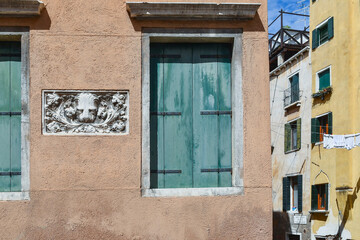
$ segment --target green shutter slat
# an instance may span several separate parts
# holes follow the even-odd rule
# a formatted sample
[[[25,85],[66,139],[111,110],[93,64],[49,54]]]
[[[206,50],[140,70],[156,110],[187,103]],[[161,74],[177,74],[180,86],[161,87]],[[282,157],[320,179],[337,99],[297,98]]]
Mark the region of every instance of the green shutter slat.
[[[1,152],[0,159],[0,172],[10,172],[11,147],[10,146],[10,125],[11,117],[9,116],[1,116],[0,114],[0,154]],[[0,192],[6,192],[10,191],[10,176],[0,176]]]
[[[297,122],[297,149],[301,149],[301,119],[298,119]]]
[[[332,113],[331,111],[328,115],[328,127],[329,131],[328,134],[333,134],[333,118]]]
[[[288,177],[284,177],[283,180],[283,211],[287,211],[290,210],[290,179]]]
[[[0,115],[0,172],[10,172],[11,168],[11,147],[10,143],[11,137],[11,117],[8,115]],[[11,104],[11,73],[10,75],[11,67],[11,62],[9,56],[0,56],[0,112],[9,112]],[[10,176],[0,176],[0,192],[7,192],[11,191],[11,183]],[[0,47],[0,54],[7,54],[11,53],[11,42],[1,42]]]
[[[217,60],[218,82],[218,91],[219,111],[232,111],[231,104],[231,58],[218,58]],[[232,168],[232,146],[231,135],[232,125],[231,121],[232,119],[230,114],[218,115],[219,123],[218,122],[219,130],[219,150],[218,154],[219,160],[219,168]],[[231,172],[227,171],[227,172],[218,172],[219,178],[219,187],[232,187],[232,176]],[[230,45],[226,44],[218,44],[218,56],[231,56],[232,49]]]
[[[10,110],[10,57],[0,56],[0,112],[9,112]],[[9,42],[1,42],[0,47],[0,53],[3,54],[9,54],[10,52],[11,46]]]
[[[192,187],[192,145],[192,94],[192,52],[191,45],[187,44],[166,44],[164,47],[164,56],[181,56],[177,58],[164,58],[164,112],[180,112],[182,115],[168,116],[164,116],[164,156],[165,170],[181,170],[181,173],[165,174],[165,188],[183,188]]]
[[[285,124],[284,129],[285,134],[284,135],[284,152],[287,152],[291,150],[291,128],[290,124],[286,123],[288,124]]]
[[[10,111],[15,112],[21,112],[21,57],[19,56],[11,56],[10,59],[10,67],[11,89],[11,98],[10,96],[11,106]],[[21,51],[20,42],[12,42],[11,45],[11,54],[20,54]]]
[[[316,49],[317,48],[319,44],[318,29],[314,29],[312,32],[312,49]]]
[[[328,38],[329,40],[334,37],[334,18],[332,17],[328,20],[327,24],[328,28]]]
[[[311,143],[315,143],[319,142],[320,138],[318,137],[320,136],[319,133],[319,122],[317,118],[312,118],[311,121]]]
[[[216,115],[201,115],[199,112],[209,110],[219,110],[218,99],[218,83],[217,62],[217,58],[202,58],[201,55],[217,56],[217,44],[195,44],[193,48],[194,55],[193,92],[194,104],[193,102],[194,111],[193,109],[194,149],[194,187],[218,187],[218,172],[201,172],[201,169],[217,169],[219,166],[218,155],[219,157],[219,137],[219,117]]]
[[[10,143],[11,147],[11,172],[21,172],[21,117],[20,115],[10,116],[11,120],[11,139]],[[11,178],[11,191],[13,192],[17,191],[21,191],[21,175],[12,175]]]
[[[303,204],[302,198],[303,194],[303,180],[302,175],[298,175],[297,177],[298,189],[298,211],[301,212],[302,212]]]
[[[328,210],[329,200],[329,195],[330,193],[329,188],[329,184],[325,184],[325,191],[326,195],[325,200],[325,210]]]
[[[317,187],[316,185],[312,185],[311,188],[312,189],[311,192],[311,210],[317,210],[318,208],[318,194]]]
[[[155,172],[158,170],[164,170],[164,144],[163,139],[164,133],[163,129],[164,123],[164,118],[159,115],[154,115],[150,114],[150,159],[151,157],[150,166],[151,171],[150,178],[150,188],[165,188],[165,179],[164,174],[159,174]],[[164,103],[163,98],[163,58],[159,57],[151,57],[150,60],[150,112],[163,112],[164,108],[163,107]],[[159,44],[151,44],[150,51],[150,56],[156,55],[160,56],[163,55],[163,47]]]

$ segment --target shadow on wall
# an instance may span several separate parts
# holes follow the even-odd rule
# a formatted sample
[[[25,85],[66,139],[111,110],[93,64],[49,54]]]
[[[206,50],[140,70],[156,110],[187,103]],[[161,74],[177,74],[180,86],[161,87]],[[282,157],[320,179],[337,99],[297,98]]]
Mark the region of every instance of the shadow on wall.
[[[51,20],[46,8],[44,8],[41,12],[40,16],[36,17],[27,18],[27,17],[16,18],[8,17],[1,18],[1,21],[0,26],[4,26],[11,27],[15,26],[30,27],[30,30],[49,30],[51,26]],[[6,23],[6,25],[2,24]]]
[[[359,178],[353,192],[353,194],[348,194],[346,202],[345,209],[343,213],[342,220],[336,236],[335,239],[341,239],[341,236],[344,229],[347,221],[349,217],[350,211],[353,208],[355,200],[358,198],[358,193],[360,189],[360,178]],[[338,207],[339,209],[339,206]]]
[[[258,13],[256,13],[254,19],[250,20],[235,20],[231,21],[223,20],[224,21],[209,20],[205,21],[197,20],[190,21],[186,20],[138,20],[130,17],[129,13],[129,17],[131,20],[132,24],[135,31],[140,31],[144,28],[189,28],[210,29],[214,28],[223,29],[229,28],[230,29],[235,29],[242,28],[245,33],[245,31],[252,32],[264,32],[266,31],[262,21]]]
[[[285,240],[285,236],[286,232],[291,232],[290,220],[288,214],[285,212],[275,212],[274,210],[273,215],[273,239],[280,240]]]

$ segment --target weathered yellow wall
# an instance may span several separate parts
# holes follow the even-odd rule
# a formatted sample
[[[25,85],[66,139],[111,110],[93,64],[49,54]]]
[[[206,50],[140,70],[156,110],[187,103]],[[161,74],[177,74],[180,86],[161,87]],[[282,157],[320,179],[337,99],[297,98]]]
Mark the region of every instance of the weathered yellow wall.
[[[136,21],[129,18],[124,1],[113,0],[101,1],[77,0],[45,0],[46,7],[40,18],[30,19],[23,18],[19,19],[1,18],[1,26],[30,26],[30,171],[30,201],[14,201],[0,202],[0,219],[1,239],[272,239],[272,221],[269,94],[267,38],[267,0],[242,1],[263,3],[254,20],[218,22],[212,21],[165,21]],[[244,196],[155,198],[143,198],[140,193],[141,175],[141,27],[198,28],[244,28],[243,38],[244,152],[244,180],[245,192]],[[41,115],[41,93],[43,89],[124,89],[130,91],[130,134],[123,136],[42,136]]]
[[[360,21],[360,0],[349,0],[345,1],[329,0],[327,1],[319,0],[314,3],[310,3],[310,27],[311,31],[319,24],[329,17],[334,17],[334,38],[329,41],[312,52],[312,68],[313,92],[315,92],[316,76],[316,72],[330,65],[331,65],[331,77],[333,92],[323,100],[313,100],[312,117],[328,112],[333,112],[333,134],[351,134],[360,132],[360,123],[359,119],[360,113],[359,107],[360,101],[360,73],[359,69],[360,53],[359,47],[360,31],[359,19]],[[311,157],[313,163],[311,177],[312,185],[320,180],[315,178],[321,169],[326,173],[329,179],[330,186],[330,199],[329,206],[330,212],[327,217],[323,214],[313,214],[313,233],[317,233],[330,228],[337,233],[339,210],[343,216],[343,221],[345,224],[344,235],[347,230],[351,233],[352,239],[360,239],[360,228],[357,226],[360,221],[360,205],[354,196],[356,195],[359,188],[360,166],[360,148],[357,147],[349,151],[345,149],[335,149],[327,150],[323,149],[322,145],[317,146],[313,146]],[[351,187],[352,189],[347,193],[336,191],[336,188],[341,188],[344,187]]]

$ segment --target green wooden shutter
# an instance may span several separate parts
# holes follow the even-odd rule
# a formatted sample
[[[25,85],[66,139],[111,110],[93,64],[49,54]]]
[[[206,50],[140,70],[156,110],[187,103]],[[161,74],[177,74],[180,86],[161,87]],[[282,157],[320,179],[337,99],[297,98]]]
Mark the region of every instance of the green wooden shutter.
[[[301,149],[301,119],[298,119],[296,125],[297,123],[297,149]]]
[[[332,113],[331,111],[328,115],[328,127],[329,131],[328,134],[333,134],[333,120]]]
[[[21,51],[20,42],[1,42],[0,47],[0,54],[5,54],[0,57],[0,112],[2,113],[0,116],[0,160],[0,192],[21,191]]]
[[[319,121],[317,118],[312,118],[311,121],[311,143],[315,143],[319,142],[320,138],[319,127],[320,126]]]
[[[329,200],[329,191],[330,193],[329,188],[329,184],[325,184],[325,195],[326,193],[325,202],[325,210],[328,210]]]
[[[284,177],[283,180],[283,211],[287,211],[290,210],[290,179],[288,177]]]
[[[330,69],[328,69],[318,74],[319,80],[319,90],[321,90],[330,86]]]
[[[301,212],[302,212],[303,202],[302,203],[303,187],[303,182],[302,175],[298,175],[297,177],[298,189],[298,211]]]
[[[319,45],[319,42],[318,29],[314,29],[312,32],[312,49],[316,49]]]
[[[291,127],[289,123],[286,123],[284,127],[284,151],[285,153],[291,150]]]
[[[329,40],[334,37],[334,18],[332,17],[328,20],[327,24],[328,28],[328,38]]]
[[[222,187],[231,186],[231,116],[230,112],[231,110],[231,47],[227,44],[194,44],[193,51],[194,66],[193,69],[193,94],[194,148],[194,187]],[[223,113],[216,114],[217,110]],[[228,114],[221,114],[227,112]]]
[[[311,188],[312,189],[311,192],[311,210],[317,210],[318,208],[318,190],[316,185],[312,185]]]
[[[151,171],[150,184],[151,188],[222,187],[228,187],[232,185],[231,101],[231,55],[232,49],[230,44],[157,44],[151,44],[150,81],[150,137]]]
[[[295,74],[291,79],[291,101],[292,103],[298,101],[299,99],[299,74]]]

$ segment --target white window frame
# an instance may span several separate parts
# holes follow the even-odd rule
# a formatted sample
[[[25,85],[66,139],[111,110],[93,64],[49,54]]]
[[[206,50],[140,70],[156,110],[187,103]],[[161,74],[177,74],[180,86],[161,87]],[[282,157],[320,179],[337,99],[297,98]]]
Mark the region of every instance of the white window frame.
[[[22,27],[0,27],[0,39],[12,40],[21,42],[21,100],[22,104],[21,127],[21,192],[0,192],[0,201],[9,200],[30,200],[30,196],[29,192],[30,188],[30,173],[29,175],[30,167],[30,158],[29,154],[30,152],[29,141],[30,137],[29,104],[29,29]]]
[[[329,20],[331,17],[329,17],[315,27],[315,29],[319,29],[320,28],[326,24],[327,24]],[[320,45],[320,40],[319,35],[315,36],[318,38],[319,44],[317,47],[318,48],[323,45],[327,43],[328,41],[329,43],[329,39],[323,43],[321,44]]]
[[[290,176],[289,179],[290,177],[290,212],[294,213],[298,213],[299,211],[298,212],[298,207],[297,205],[297,210],[293,211],[295,210],[292,210],[293,205],[292,202],[294,201],[293,196],[294,195],[295,197],[294,190],[292,184],[293,179],[297,178],[298,175],[294,176]],[[299,185],[297,182],[298,190],[299,192]],[[298,200],[298,205],[299,203],[299,198]]]
[[[229,195],[244,195],[243,176],[243,109],[242,86],[242,29],[211,29],[207,30],[201,29],[177,29],[173,30],[169,29],[143,29],[142,40],[142,165],[141,184],[142,196],[147,197],[169,197],[192,196],[206,196]],[[232,89],[232,100],[232,187],[189,188],[150,189],[150,43],[152,42],[225,42],[233,43],[233,51],[231,65]]]
[[[316,72],[316,91],[314,92],[318,92],[320,91],[319,88],[320,83],[319,82],[319,74],[327,70],[328,69],[329,69],[330,75],[330,83],[329,87],[333,86],[332,85],[332,72],[331,65],[330,65],[328,66],[327,66]]]

